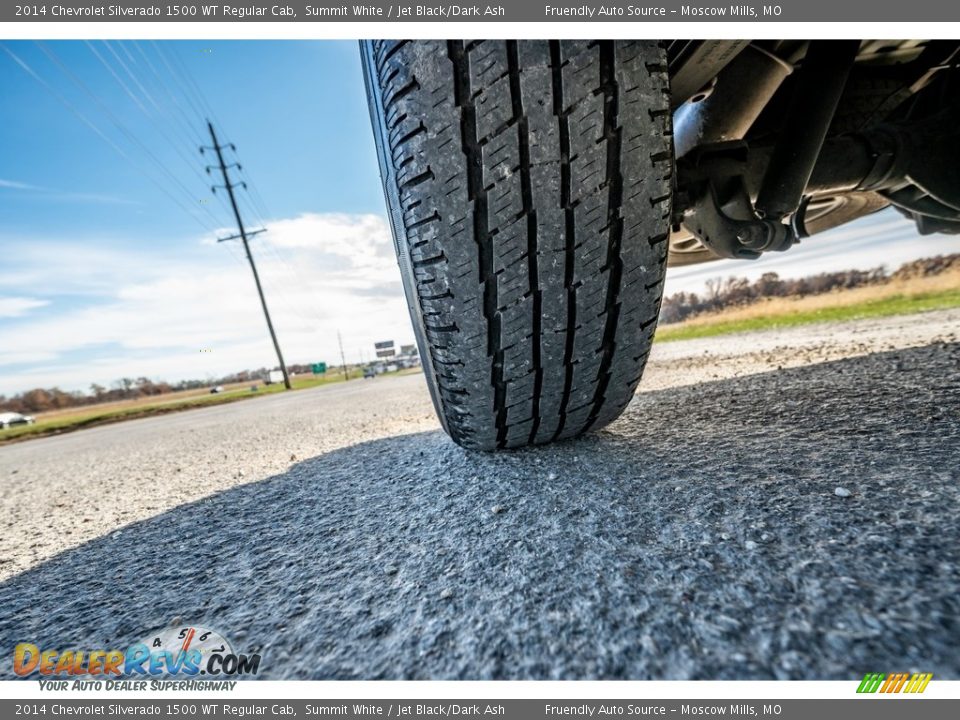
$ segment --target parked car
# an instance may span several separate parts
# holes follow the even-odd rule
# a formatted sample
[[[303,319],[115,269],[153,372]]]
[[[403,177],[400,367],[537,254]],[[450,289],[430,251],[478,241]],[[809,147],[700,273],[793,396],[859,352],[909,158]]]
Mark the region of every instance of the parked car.
[[[645,366],[657,324],[667,268],[724,257],[748,259],[793,248],[801,239],[891,206],[915,223],[919,233],[960,233],[960,96],[956,83],[960,42],[911,40],[509,41],[363,40],[361,51],[374,137],[405,293],[431,397],[445,431],[464,447],[489,450],[552,442],[602,427],[618,417],[633,397]]]
[[[0,414],[0,429],[23,425],[30,425],[35,423],[35,417],[13,412],[5,412]]]

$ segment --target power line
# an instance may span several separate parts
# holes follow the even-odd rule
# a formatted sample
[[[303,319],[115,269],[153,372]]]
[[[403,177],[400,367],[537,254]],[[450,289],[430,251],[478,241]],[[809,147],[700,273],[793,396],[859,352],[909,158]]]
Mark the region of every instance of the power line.
[[[223,147],[218,142],[213,124],[208,120],[208,126],[212,142],[212,149],[215,151],[224,183],[224,187],[227,191],[238,228],[238,236],[221,239],[226,240],[238,238],[242,241],[247,258],[249,262],[264,313],[266,321],[282,372],[286,389],[292,389],[289,376],[275,332],[254,260],[249,245],[247,232],[244,227],[234,193],[234,184],[230,182],[229,171],[229,166],[225,164],[222,151]],[[200,148],[202,153],[205,148]]]
[[[151,41],[151,45],[165,67],[170,74],[176,84],[184,90],[183,96],[189,105],[192,111],[197,118],[202,118],[209,115],[197,106],[195,100],[191,97],[189,84],[183,73],[174,67],[171,59],[160,45],[155,41]],[[205,134],[201,130],[201,137]]]
[[[198,83],[187,67],[182,57],[171,47],[168,58],[166,53],[157,43],[153,42],[154,50],[161,56],[171,73],[181,78],[179,84],[183,89],[185,96],[194,108],[198,106],[202,109],[204,114],[222,129],[223,125]],[[245,182],[246,193],[241,196],[241,202],[260,224],[266,226],[273,217],[259,189],[258,185],[242,167],[237,167]],[[280,260],[301,283],[303,279],[287,259],[274,252]],[[228,138],[222,139],[224,146],[233,145]]]
[[[174,48],[170,48],[169,54],[159,45],[155,41],[151,41],[152,46],[167,68],[178,85],[183,89],[184,97],[199,117],[205,117],[211,119],[222,130],[223,124],[184,61]],[[250,195],[249,190],[246,196],[247,204],[253,211],[261,225],[266,225],[269,218],[269,213],[262,213],[256,208],[250,205]],[[241,168],[237,166],[249,187],[256,189],[252,181]],[[228,138],[222,138],[224,146],[233,145]]]
[[[176,94],[172,92],[161,74],[139,42],[133,41],[134,46],[143,58],[152,74],[156,79],[165,94],[172,101],[167,107],[171,108],[177,112],[170,112],[170,117],[179,122],[182,131],[191,144],[198,146],[204,142],[205,138],[202,129],[198,130],[190,116],[185,110]],[[202,118],[196,117],[198,123]]]
[[[152,62],[139,45],[135,43],[135,47],[155,80],[155,84],[166,97],[167,101],[162,100],[148,87],[149,83],[145,73],[141,76],[133,66],[125,67],[126,74],[140,87],[147,93],[147,97],[154,100],[153,105],[159,115],[169,117],[173,126],[186,141],[186,145],[196,147],[205,141],[204,135],[190,122],[190,118],[183,112],[182,107],[175,94],[170,91]],[[92,44],[88,41],[88,45],[106,67],[116,76],[108,62],[101,57]],[[128,91],[142,111],[149,116],[154,116],[132,93]],[[101,41],[105,47],[109,48],[107,41]],[[170,110],[180,110],[180,116]]]
[[[171,56],[175,64],[179,66],[181,75],[184,79],[184,89],[192,91],[203,109],[202,115],[215,122],[222,127],[222,125],[212,106],[206,99],[198,84],[175,49],[171,49]]]
[[[186,205],[159,180],[123,148],[119,145],[75,105],[49,83],[23,59],[4,45],[0,45],[10,58],[26,73],[117,153],[189,216],[197,222],[205,231],[215,235],[217,231],[224,223],[211,215],[215,223],[212,224],[196,214],[191,203]],[[130,99],[149,117],[149,112],[104,58],[99,54],[94,46],[88,42],[88,47],[101,63],[111,74]],[[245,266],[243,259],[228,244],[227,248],[233,261]],[[192,161],[187,162],[206,188],[206,178],[201,174]],[[199,142],[188,137],[189,146],[198,147],[203,141],[201,137]],[[53,63],[58,61],[41,46],[40,48]],[[218,196],[225,209],[230,210],[222,196]]]
[[[223,126],[212,105],[208,100],[196,80],[187,67],[183,59],[174,49],[170,49],[169,62],[167,56],[160,46],[153,42],[154,47],[158,54],[163,54],[163,58],[172,73],[178,75],[186,97],[196,109],[197,104],[202,110],[199,115],[205,115],[222,128]],[[248,186],[247,198],[249,206],[264,224],[271,218],[271,214],[256,184],[241,167],[240,170]],[[224,146],[232,144],[229,138],[224,138]]]
[[[207,100],[199,86],[174,48],[170,48],[169,54],[157,41],[151,41],[152,48],[169,73],[173,83],[183,91],[183,96],[196,117],[201,119],[201,145],[204,141],[203,136],[206,131],[204,117],[212,119],[216,124],[222,128],[222,124],[212,106]],[[192,127],[189,116],[180,104],[175,101],[176,105]],[[221,197],[221,203],[229,214],[230,210]],[[266,224],[266,217],[260,217],[260,224]],[[146,55],[138,45],[141,54]],[[228,139],[224,144],[231,144]],[[148,58],[147,63],[152,65]]]
[[[179,143],[170,137],[162,123],[158,121],[154,114],[150,113],[124,85],[123,88],[134,101],[148,119],[152,122],[161,136],[165,139],[184,162],[199,178],[201,183],[205,183],[204,177],[196,167],[192,160],[186,156],[179,146]],[[53,52],[41,44],[41,48],[50,56]],[[137,82],[138,87],[144,88],[142,84]],[[192,144],[196,145],[195,140]],[[146,89],[142,90],[146,93]],[[127,71],[132,77],[131,73]],[[115,73],[112,74],[116,77]],[[155,102],[153,104],[157,106]]]
[[[324,315],[319,309],[313,287],[313,283],[303,276],[297,266],[282,247],[272,240],[269,231],[262,240],[261,244],[268,249],[298,284],[308,291],[308,309],[312,316],[312,320],[301,313],[301,317],[319,325],[324,324]],[[269,225],[269,219],[273,217],[257,187],[246,171],[241,168],[241,172],[248,185],[248,192],[244,195],[248,205],[253,211],[254,215],[259,216],[261,225]]]
[[[307,309],[311,317],[304,313],[303,303],[296,301],[287,295],[285,282],[270,282],[272,272],[261,272],[261,276],[266,280],[272,292],[279,294],[296,314],[311,325],[323,324],[323,316],[317,306],[311,283],[307,282],[286,255],[281,253],[276,245],[265,234],[260,243],[300,285],[308,291]],[[212,117],[214,122],[220,127],[215,111],[181,57],[171,48],[169,54],[154,42],[154,49],[165,63],[172,76],[179,78],[179,86],[183,88],[184,96],[195,109],[199,106]],[[244,181],[245,193],[236,195],[237,203],[246,209],[249,214],[263,226],[267,225],[272,216],[258,187],[248,172],[239,163],[236,167]],[[221,138],[222,147],[230,146],[236,153],[235,145]],[[223,200],[222,194],[217,197]]]
[[[87,42],[89,48],[97,58],[111,74],[125,92],[156,128],[160,135],[168,142],[175,152],[199,179],[202,187],[206,185],[206,181],[192,159],[186,156],[179,143],[168,134],[161,117],[159,120],[155,113],[151,113],[127,86],[113,69],[109,63],[105,60],[91,43]],[[121,63],[124,70],[144,93],[153,105],[159,109],[159,105],[154,101],[143,83],[136,78],[131,70]],[[198,140],[186,134],[186,145],[197,147],[203,143],[203,137]],[[223,210],[229,215],[229,208],[221,197],[220,203]],[[215,217],[210,209],[204,208],[218,223],[219,219]],[[103,40],[104,45],[109,49],[109,45]],[[116,53],[111,51],[116,58]]]
[[[112,46],[105,41],[101,41],[127,75],[137,86],[151,105],[159,111],[160,107],[149,92],[145,89],[138,79],[131,71],[127,65]]]
[[[118,153],[136,168],[207,231],[214,232],[224,224],[203,204],[200,209],[211,219],[206,220],[193,209],[196,195],[119,118],[99,95],[69,68],[53,50],[38,42],[37,47],[85,94],[131,145],[140,149],[156,170],[172,184],[172,190],[184,193],[191,200],[186,205],[159,180],[72,103],[8,48],[2,47],[12,59]],[[136,107],[156,125],[159,133],[187,163],[206,187],[205,179],[196,167],[181,151],[178,143],[171,138],[152,108],[175,108],[183,115],[187,141],[192,142],[192,128],[189,115],[162,78],[157,68],[138,44],[133,49],[140,54],[156,80],[153,86],[162,90],[159,94],[148,87],[148,77],[139,77],[132,64],[136,61],[129,49],[119,45],[130,64],[126,63],[120,53],[105,42],[106,55],[88,42],[87,47]],[[287,290],[291,283],[282,280],[266,283],[270,290],[284,296],[292,310],[310,327],[324,323],[323,314],[318,310],[312,286],[276,244],[265,238],[262,246],[280,263],[274,267],[290,274],[308,294],[305,302],[288,296]],[[262,222],[271,217],[266,203],[247,172],[237,163],[237,167],[247,182],[242,186],[249,191],[239,195],[230,194],[237,207],[233,208],[226,201],[223,194],[214,193],[227,212],[238,211],[241,199]],[[179,71],[166,59],[161,48],[153,44],[157,56],[177,86],[177,76],[188,79],[180,82],[186,102],[196,109],[198,103],[212,110],[195,81],[189,77],[181,60]],[[231,258],[243,262],[230,247]],[[164,103],[163,97],[169,97],[174,103]]]
[[[155,177],[132,157],[61,93],[57,90],[6,45],[0,44],[2,48],[13,61],[83,123],[151,182],[155,185],[188,215],[201,225],[207,232],[216,232],[216,227],[210,224],[194,213],[191,207],[186,205],[172,193]]]
[[[342,339],[340,331],[338,329],[337,334],[338,342],[341,356],[342,370],[345,382],[349,380],[349,379],[346,367],[345,357],[343,347]]]
[[[180,191],[182,191],[192,204],[197,198],[196,193],[188,188],[133,132],[126,127],[106,104],[77,76],[63,63],[55,53],[42,45],[38,45],[42,51],[54,62],[58,65],[64,74],[92,99],[95,104],[108,119],[130,142],[138,147]],[[214,224],[214,229],[221,221],[204,205],[199,206],[209,215]]]

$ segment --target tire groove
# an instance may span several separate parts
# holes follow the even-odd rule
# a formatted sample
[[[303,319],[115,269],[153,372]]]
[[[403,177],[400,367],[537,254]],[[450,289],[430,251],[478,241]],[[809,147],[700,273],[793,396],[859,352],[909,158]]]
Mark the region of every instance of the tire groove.
[[[528,442],[534,443],[541,423],[540,412],[540,396],[542,392],[543,372],[541,357],[542,331],[541,327],[542,293],[539,284],[537,217],[533,206],[532,185],[530,171],[530,160],[528,119],[524,113],[520,74],[518,41],[507,41],[507,47],[511,97],[518,130],[522,207],[521,217],[525,215],[527,220],[527,255],[529,291],[532,300],[531,355],[534,379],[531,401],[531,427]]]
[[[563,363],[565,368],[564,386],[562,391],[558,427],[551,439],[556,440],[564,430],[567,410],[572,390],[573,376],[574,337],[576,325],[576,291],[573,285],[576,240],[574,210],[571,200],[571,173],[569,127],[563,100],[563,88],[561,47],[559,41],[549,41],[552,76],[553,110],[558,122],[560,151],[561,189],[561,206],[564,212],[565,224],[565,256],[564,285],[568,298],[567,308],[568,312]]]
[[[483,288],[483,312],[487,327],[487,354],[491,361],[491,382],[494,392],[494,411],[496,427],[497,448],[504,447],[506,436],[506,419],[505,386],[503,376],[503,351],[500,346],[501,318],[497,308],[497,282],[493,241],[489,230],[487,214],[487,193],[483,179],[483,159],[482,148],[478,139],[477,115],[474,97],[470,87],[469,59],[462,42],[451,41],[448,46],[450,58],[453,64],[456,92],[455,102],[461,110],[461,131],[463,151],[466,158],[468,187],[468,196],[473,204],[474,237],[478,246],[480,275],[479,280]]]
[[[405,46],[411,42],[410,40],[402,40],[396,42],[392,47],[384,52],[378,62],[379,66],[382,68],[389,61],[392,56],[398,52]]]
[[[386,101],[384,105],[384,112],[388,112],[398,102],[411,93],[420,89],[420,85],[414,76],[406,85],[405,85],[394,92]]]
[[[620,164],[621,130],[618,126],[619,102],[619,89],[616,76],[615,44],[612,40],[601,43],[599,52],[601,85],[604,95],[604,137],[607,143],[606,178],[608,196],[607,223],[609,238],[606,266],[610,269],[605,306],[605,324],[601,346],[603,354],[591,410],[584,429],[588,430],[596,421],[606,399],[606,392],[611,379],[619,315],[619,298],[623,264],[621,252],[623,225],[621,210],[623,184]]]

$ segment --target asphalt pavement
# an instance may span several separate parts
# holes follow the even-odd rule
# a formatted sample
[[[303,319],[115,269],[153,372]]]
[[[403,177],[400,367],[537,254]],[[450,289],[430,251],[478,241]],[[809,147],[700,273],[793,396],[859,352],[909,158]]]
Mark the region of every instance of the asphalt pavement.
[[[663,345],[646,388],[608,430],[553,446],[500,454],[471,453],[454,446],[438,428],[421,377],[380,378],[104,427],[0,448],[3,538],[0,542],[0,637],[5,655],[21,640],[49,647],[122,647],[170,624],[189,623],[217,629],[240,651],[262,653],[261,677],[281,679],[456,678],[853,679],[869,671],[925,671],[939,678],[960,678],[960,344],[955,334],[940,332],[893,350],[848,351],[849,358],[799,360],[786,334],[777,335],[779,352],[740,376],[735,355],[708,355],[701,361],[718,379],[663,381],[679,350]]]

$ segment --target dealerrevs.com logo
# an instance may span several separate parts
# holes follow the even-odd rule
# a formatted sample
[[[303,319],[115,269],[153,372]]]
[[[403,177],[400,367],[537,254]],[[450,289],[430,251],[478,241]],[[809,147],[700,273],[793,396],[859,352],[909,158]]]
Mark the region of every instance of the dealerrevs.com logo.
[[[47,677],[103,676],[107,677],[164,676],[234,676],[257,675],[262,657],[258,654],[241,654],[235,652],[228,641],[216,631],[193,626],[168,628],[124,649],[60,649],[42,648],[32,643],[20,643],[14,648],[13,669],[15,674],[24,677],[36,674]]]

